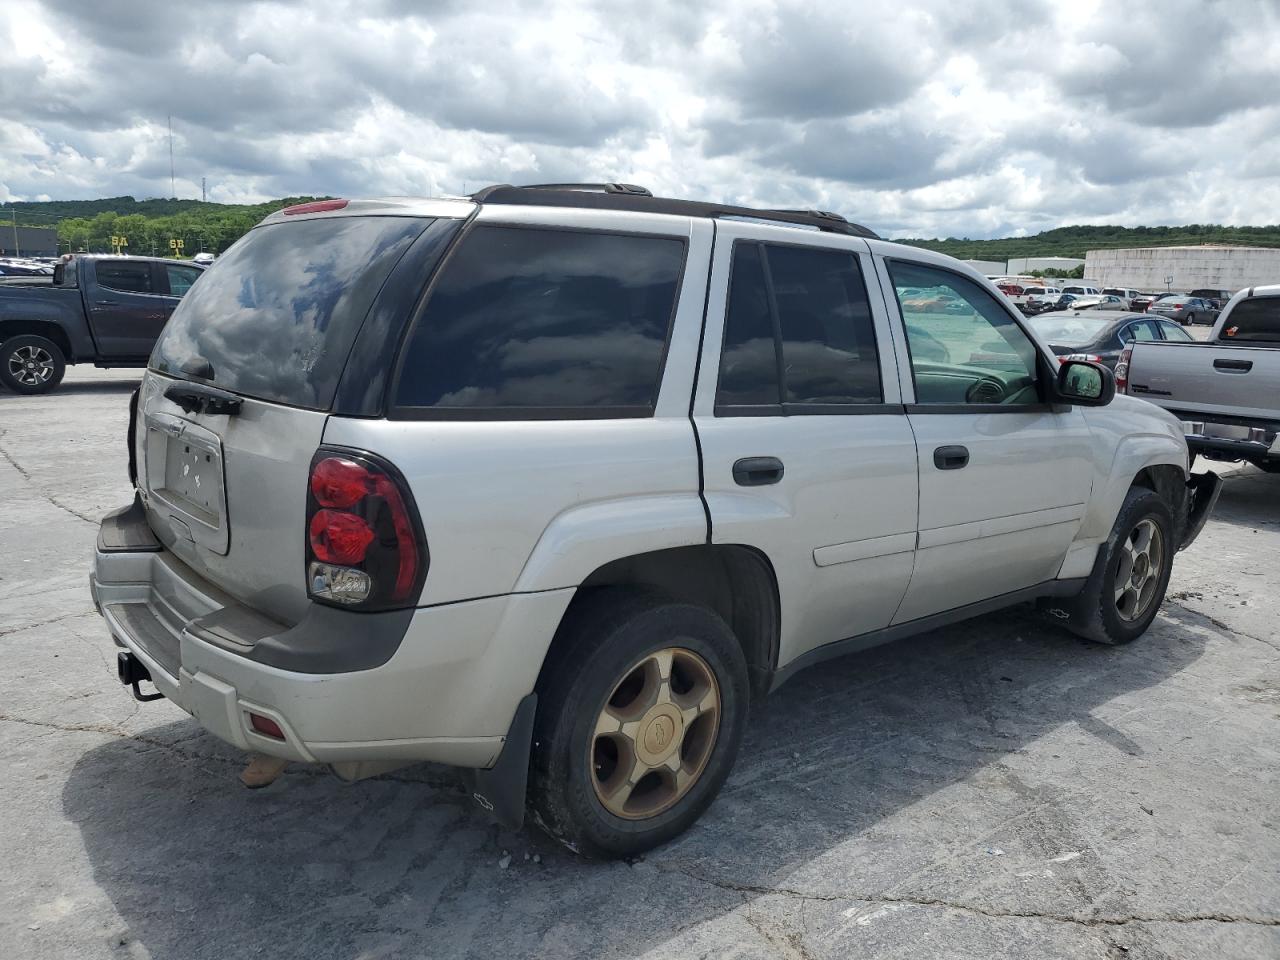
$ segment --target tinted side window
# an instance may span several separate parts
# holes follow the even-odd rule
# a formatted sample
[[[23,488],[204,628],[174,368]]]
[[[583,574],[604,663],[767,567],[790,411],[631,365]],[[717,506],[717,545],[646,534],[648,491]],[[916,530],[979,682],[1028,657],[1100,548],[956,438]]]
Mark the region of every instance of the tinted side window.
[[[170,295],[179,297],[183,296],[199,276],[201,271],[195,268],[180,265],[166,264],[165,268]]]
[[[734,251],[716,402],[717,406],[777,405],[780,401],[779,370],[773,318],[765,279],[761,247],[754,243],[737,243]]]
[[[848,252],[739,241],[735,246],[716,401],[717,413],[732,415],[734,407],[749,407],[791,405],[833,405],[882,403],[879,363],[869,303],[856,257]]]
[[[1272,296],[1249,299],[1238,302],[1229,315],[1219,335],[1220,340],[1249,341],[1272,343],[1280,342],[1280,297]]]
[[[766,249],[782,340],[784,401],[791,403],[846,404],[877,403],[882,401],[879,365],[869,304],[855,257],[850,253],[771,245]]]
[[[151,267],[150,262],[100,261],[95,264],[97,283],[101,286],[111,289],[130,292],[153,293]]]
[[[680,239],[482,225],[465,237],[447,264],[406,347],[396,396],[396,405],[475,415],[570,416],[577,415],[648,416],[654,408],[684,260],[684,243]]]

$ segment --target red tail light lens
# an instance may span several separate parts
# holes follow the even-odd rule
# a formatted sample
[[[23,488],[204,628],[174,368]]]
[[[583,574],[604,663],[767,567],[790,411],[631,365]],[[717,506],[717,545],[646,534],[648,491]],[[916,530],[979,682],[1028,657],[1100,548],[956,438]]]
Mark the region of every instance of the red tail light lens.
[[[307,541],[306,547],[308,594],[314,600],[360,610],[379,610],[410,606],[417,602],[429,561],[414,501],[401,475],[389,464],[370,453],[322,448],[313,459],[308,485]]]
[[[284,733],[278,723],[270,718],[251,712],[249,715],[251,728],[256,732],[270,738],[282,741],[286,740]]]
[[[321,509],[313,516],[309,525],[310,546],[317,559],[327,563],[349,565],[361,563],[365,558],[367,549],[374,538],[374,532],[361,516],[329,509]]]
[[[1125,347],[1121,354],[1114,371],[1114,377],[1117,390],[1127,393],[1128,374],[1132,352],[1132,347]]]
[[[349,459],[338,457],[327,457],[313,465],[310,483],[311,492],[321,506],[342,509],[348,509],[373,490],[375,481],[373,476],[364,466]]]

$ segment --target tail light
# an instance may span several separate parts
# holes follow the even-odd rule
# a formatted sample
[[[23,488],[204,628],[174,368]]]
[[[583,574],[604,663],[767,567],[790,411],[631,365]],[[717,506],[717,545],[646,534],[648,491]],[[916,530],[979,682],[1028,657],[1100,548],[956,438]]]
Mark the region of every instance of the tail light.
[[[345,199],[333,199],[327,200],[307,202],[283,208],[280,212],[285,215],[296,215],[331,211],[345,208],[349,201]]]
[[[312,460],[308,486],[306,539],[307,591],[312,600],[360,610],[385,610],[415,605],[428,567],[428,553],[414,502],[402,476],[389,463],[369,453],[335,448],[321,448]]]
[[[1114,371],[1114,377],[1117,390],[1118,391],[1127,393],[1128,376],[1132,352],[1132,346],[1126,346],[1122,351]]]

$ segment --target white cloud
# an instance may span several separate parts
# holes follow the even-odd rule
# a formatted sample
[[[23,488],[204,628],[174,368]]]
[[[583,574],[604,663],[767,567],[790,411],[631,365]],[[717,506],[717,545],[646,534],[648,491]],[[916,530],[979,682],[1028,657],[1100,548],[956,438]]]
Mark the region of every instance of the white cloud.
[[[1274,222],[1280,190],[1280,14],[1271,0],[1127,2],[1073,5],[1036,0],[823,3],[764,0],[628,3],[573,0],[411,3],[382,0],[204,4],[195,10],[163,0],[87,5],[65,0],[8,0],[0,12],[0,197],[164,196],[169,193],[166,115],[174,116],[178,194],[197,197],[202,175],[217,201],[250,201],[307,193],[362,195],[458,192],[492,182],[613,179],[644,183],[659,193],[720,201],[835,209],[888,235],[1005,235],[1069,223]]]

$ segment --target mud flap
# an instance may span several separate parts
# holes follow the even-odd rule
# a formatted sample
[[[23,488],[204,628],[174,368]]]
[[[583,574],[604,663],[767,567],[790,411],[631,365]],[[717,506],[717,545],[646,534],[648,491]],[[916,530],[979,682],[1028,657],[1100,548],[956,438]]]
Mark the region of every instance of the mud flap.
[[[1208,472],[1201,474],[1194,474],[1187,480],[1187,514],[1184,520],[1182,537],[1178,549],[1182,550],[1189,546],[1201,532],[1219,497],[1223,483],[1222,477],[1212,472]]]
[[[498,760],[491,768],[468,771],[469,786],[474,800],[499,824],[514,830],[521,829],[524,820],[528,773],[537,700],[537,693],[530,693],[523,698],[518,705]]]

